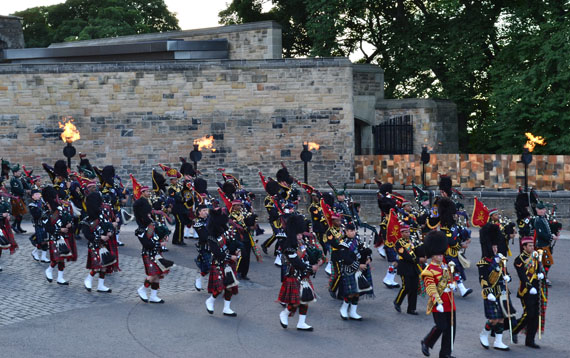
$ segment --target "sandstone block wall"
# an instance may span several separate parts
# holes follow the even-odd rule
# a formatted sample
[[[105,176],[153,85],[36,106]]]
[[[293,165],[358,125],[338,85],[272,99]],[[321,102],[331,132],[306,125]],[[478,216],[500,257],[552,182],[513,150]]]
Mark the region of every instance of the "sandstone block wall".
[[[258,169],[273,177],[282,160],[299,179],[302,174],[302,163],[299,158],[303,141],[317,142],[322,146],[309,164],[309,183],[325,185],[325,180],[334,176],[338,182],[352,182],[354,178],[352,64],[346,59],[280,60],[95,64],[16,65],[0,65],[0,141],[3,157],[35,169],[35,173],[41,173],[41,162],[53,163],[58,159],[64,159],[62,152],[64,144],[59,137],[58,121],[63,117],[73,117],[82,137],[74,144],[78,152],[87,153],[93,166],[115,165],[123,177],[132,172],[143,183],[149,184],[151,169],[161,163],[179,167],[178,156],[188,157],[194,140],[207,135],[213,136],[215,152],[205,150],[198,166],[212,186],[221,178],[216,169],[223,167],[250,186],[259,186]],[[79,162],[75,156],[73,166]]]
[[[426,176],[426,185],[437,186],[440,174],[447,174],[451,177],[455,186],[466,188],[516,189],[520,186],[524,186],[524,164],[518,163],[521,154],[509,155],[503,154],[431,154],[430,163],[425,166]],[[397,185],[411,185],[412,181],[419,185],[422,181],[422,165],[419,154],[414,155],[370,155],[356,156],[355,163],[355,179],[357,183],[374,183],[374,177],[383,182],[390,182]],[[554,155],[533,155],[533,159],[528,168],[528,185],[539,190],[570,190],[570,156]]]

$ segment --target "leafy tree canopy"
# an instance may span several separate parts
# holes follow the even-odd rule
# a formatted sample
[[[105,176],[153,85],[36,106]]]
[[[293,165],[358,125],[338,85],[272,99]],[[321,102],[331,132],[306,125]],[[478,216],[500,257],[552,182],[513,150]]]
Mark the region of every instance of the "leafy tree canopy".
[[[569,1],[538,0],[532,2],[516,0],[271,0],[271,10],[263,12],[262,4],[269,0],[233,0],[226,9],[220,13],[220,22],[226,24],[274,19],[283,26],[283,53],[285,57],[304,56],[342,56],[361,54],[360,62],[378,64],[385,70],[385,94],[387,98],[440,98],[453,100],[458,106],[461,151],[475,152],[520,152],[527,131],[547,138],[548,146],[537,150],[552,153],[570,153],[570,135],[559,129],[569,128],[570,120],[568,84],[570,54],[569,47]]]
[[[27,9],[13,14],[23,18],[23,30],[27,47],[46,47],[55,42],[73,41],[166,31],[179,30],[178,21],[174,14],[169,12],[163,0],[68,0],[64,3],[50,6],[44,6]]]

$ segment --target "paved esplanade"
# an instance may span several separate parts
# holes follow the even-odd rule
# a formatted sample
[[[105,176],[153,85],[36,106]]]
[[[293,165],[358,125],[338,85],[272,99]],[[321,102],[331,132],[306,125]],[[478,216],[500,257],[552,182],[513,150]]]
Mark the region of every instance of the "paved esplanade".
[[[86,253],[86,240],[78,241],[79,257],[78,262],[66,264],[66,278],[72,282],[68,287],[46,282],[43,272],[47,264],[33,262],[28,234],[16,235],[20,249],[11,257],[4,251],[0,263],[5,270],[0,274],[0,336],[2,340],[1,357],[216,357],[286,357],[293,356],[316,357],[421,357],[420,340],[433,325],[432,317],[425,315],[426,297],[418,298],[418,316],[396,313],[392,304],[397,292],[384,287],[382,280],[388,264],[375,253],[372,265],[376,299],[360,301],[359,312],[364,318],[363,322],[343,321],[339,316],[340,302],[330,298],[327,289],[328,280],[322,268],[314,281],[319,300],[309,306],[307,322],[315,328],[315,332],[300,332],[296,330],[297,314],[286,331],[280,327],[278,315],[282,308],[276,301],[280,284],[279,271],[273,264],[273,257],[265,255],[263,264],[252,261],[250,272],[251,281],[241,281],[239,294],[232,299],[232,307],[239,315],[235,318],[222,316],[223,301],[217,299],[214,316],[206,312],[204,301],[208,296],[205,291],[196,292],[193,283],[197,271],[194,262],[196,251],[192,239],[187,247],[173,247],[165,256],[175,261],[177,265],[161,284],[159,296],[167,302],[162,305],[145,304],[138,297],[136,291],[144,279],[144,271],[140,256],[140,245],[133,233],[135,226],[132,222],[124,228],[120,238],[127,246],[120,248],[120,272],[107,276],[106,283],[114,291],[110,294],[87,292],[84,288]],[[458,323],[454,355],[458,357],[566,357],[570,356],[569,328],[570,264],[567,259],[570,255],[569,233],[565,231],[554,252],[555,263],[550,276],[554,286],[550,290],[545,336],[537,342],[543,349],[533,350],[524,346],[524,335],[519,335],[519,345],[511,345],[506,331],[503,341],[511,346],[511,352],[486,351],[480,345],[478,336],[485,321],[475,262],[480,258],[478,235],[475,231],[472,246],[466,252],[473,265],[467,271],[466,285],[476,292],[464,299],[457,295]],[[509,286],[516,292],[518,280],[510,257],[509,266],[513,281]],[[512,294],[518,317],[522,311],[520,301]],[[431,357],[438,357],[439,343],[431,351]],[[257,237],[261,243],[268,236]],[[518,244],[511,248],[518,254]],[[31,232],[31,224],[24,228]],[[405,300],[402,311],[408,306]]]

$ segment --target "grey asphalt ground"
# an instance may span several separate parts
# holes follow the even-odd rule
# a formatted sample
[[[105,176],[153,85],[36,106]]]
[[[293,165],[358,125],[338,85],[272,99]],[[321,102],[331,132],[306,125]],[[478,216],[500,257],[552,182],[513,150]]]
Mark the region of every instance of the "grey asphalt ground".
[[[433,325],[432,317],[425,315],[426,297],[418,297],[418,317],[395,312],[392,303],[398,291],[385,288],[382,281],[388,264],[376,252],[372,265],[376,298],[361,301],[358,310],[364,318],[362,322],[341,320],[339,313],[340,302],[332,299],[327,292],[328,279],[323,270],[318,272],[314,282],[319,298],[317,302],[310,305],[306,322],[316,329],[312,332],[300,332],[295,329],[297,317],[291,318],[288,330],[280,327],[278,315],[282,308],[276,301],[280,286],[279,271],[273,264],[273,256],[265,255],[263,263],[251,262],[250,281],[242,281],[239,294],[232,299],[232,308],[239,315],[234,318],[222,316],[223,303],[221,297],[216,301],[214,316],[207,314],[204,303],[209,294],[193,289],[196,272],[194,239],[185,247],[172,246],[165,256],[175,261],[177,265],[161,284],[159,294],[167,303],[160,305],[145,304],[138,297],[136,291],[144,279],[144,270],[140,257],[140,245],[133,233],[135,227],[132,223],[123,228],[120,239],[127,244],[120,249],[121,272],[109,276],[105,283],[114,290],[111,294],[88,292],[83,288],[83,279],[87,273],[85,240],[79,241],[79,260],[67,266],[66,277],[72,284],[66,287],[46,282],[43,272],[47,264],[36,263],[31,257],[32,247],[28,240],[29,234],[16,235],[21,249],[11,256],[4,252],[0,260],[4,270],[0,275],[0,357],[197,357],[201,356],[220,357],[287,357],[291,356],[318,357],[421,357],[420,341]],[[564,231],[554,253],[555,264],[549,276],[554,285],[550,290],[545,335],[537,342],[543,349],[533,350],[521,344],[511,345],[505,332],[504,342],[512,346],[510,353],[484,349],[479,345],[478,335],[485,322],[475,263],[480,257],[478,234],[475,229],[471,246],[466,252],[473,265],[467,271],[467,285],[476,291],[465,299],[457,296],[457,335],[453,355],[457,357],[570,357],[570,344],[568,337],[570,283],[569,278],[570,232]],[[512,291],[516,291],[518,281],[510,257],[509,264],[513,276]],[[512,294],[518,315],[522,312],[520,301]],[[438,357],[439,341],[430,356]],[[256,237],[261,244],[268,235]],[[23,226],[31,233],[31,224]],[[403,313],[407,306],[406,300],[402,306]],[[518,254],[518,245],[512,250]],[[519,341],[525,342],[521,334]]]

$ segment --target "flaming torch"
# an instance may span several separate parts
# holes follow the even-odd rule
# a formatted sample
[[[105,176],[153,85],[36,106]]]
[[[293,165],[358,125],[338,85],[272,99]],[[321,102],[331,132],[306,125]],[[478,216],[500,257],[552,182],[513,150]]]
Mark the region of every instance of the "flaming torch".
[[[58,124],[63,131],[61,135],[62,140],[66,143],[66,145],[63,150],[63,154],[67,159],[68,168],[71,168],[71,158],[76,155],[76,150],[72,143],[80,138],[80,133],[77,129],[73,122],[73,118],[69,117],[64,117]]]
[[[318,150],[320,147],[320,145],[316,143],[312,142],[304,142],[303,145],[303,149],[300,155],[300,159],[304,162],[304,181],[307,185],[308,183],[308,162],[310,162],[312,158],[312,154],[311,150]]]
[[[528,166],[532,161],[532,154],[531,154],[537,144],[543,146],[547,144],[544,138],[540,136],[534,136],[531,132],[526,132],[525,134],[527,138],[527,142],[523,147],[523,152],[521,156],[521,160],[518,162],[522,162],[525,166],[525,192],[528,192]]]
[[[194,148],[189,155],[190,159],[194,162],[194,167],[197,171],[197,162],[201,160],[202,156],[201,149],[209,149],[213,152],[217,151],[213,146],[214,139],[213,136],[208,136],[208,135],[201,138],[194,140],[193,144]]]

